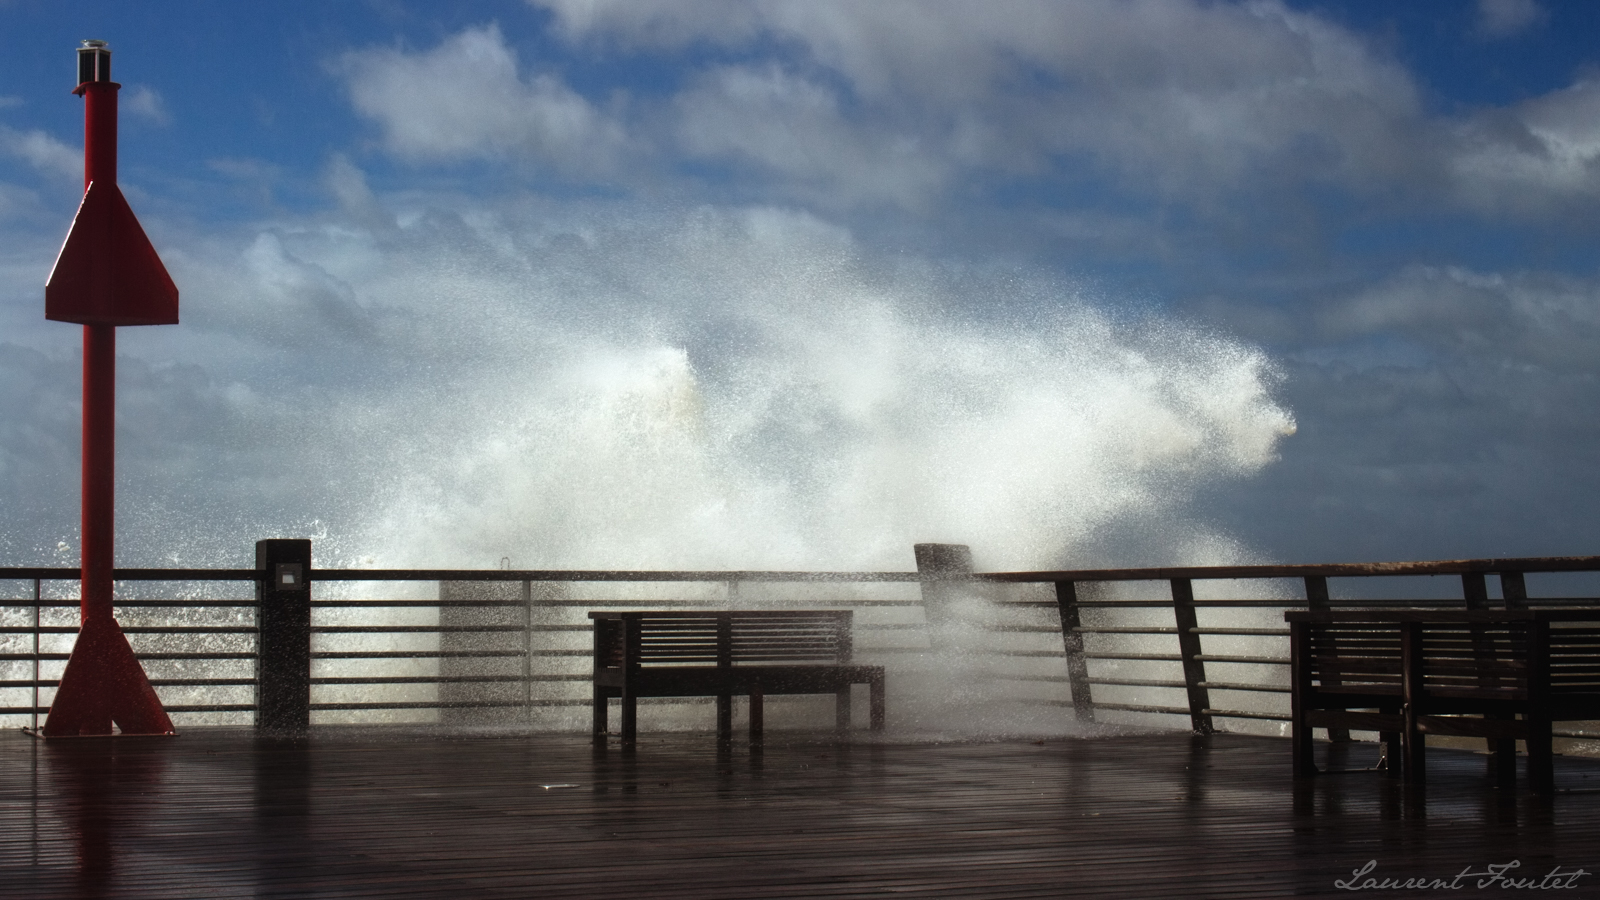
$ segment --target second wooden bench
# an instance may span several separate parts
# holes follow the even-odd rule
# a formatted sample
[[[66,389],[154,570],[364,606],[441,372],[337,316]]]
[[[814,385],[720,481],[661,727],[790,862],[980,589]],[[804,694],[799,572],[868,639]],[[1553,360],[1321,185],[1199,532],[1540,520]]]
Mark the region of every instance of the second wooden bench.
[[[1526,743],[1530,784],[1542,794],[1553,790],[1553,722],[1600,719],[1600,609],[1487,611],[1361,610],[1286,613],[1291,632],[1294,755],[1296,775],[1314,774],[1310,735],[1313,726],[1378,730],[1392,746],[1398,736],[1403,752],[1389,754],[1392,768],[1402,757],[1405,777],[1420,782],[1425,776],[1425,741],[1428,734],[1486,738],[1495,749],[1501,780],[1512,778],[1515,740]]]

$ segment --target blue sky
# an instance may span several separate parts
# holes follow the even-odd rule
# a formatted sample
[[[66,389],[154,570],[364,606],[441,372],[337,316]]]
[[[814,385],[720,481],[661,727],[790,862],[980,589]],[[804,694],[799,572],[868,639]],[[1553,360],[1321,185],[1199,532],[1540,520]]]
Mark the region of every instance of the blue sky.
[[[754,3],[543,0],[495,3],[63,4],[0,1],[0,555],[17,564],[71,560],[76,528],[76,333],[42,318],[42,283],[80,193],[81,102],[69,94],[78,39],[110,40],[122,93],[121,182],[183,291],[182,326],[122,331],[119,531],[122,562],[237,563],[258,536],[313,533],[336,558],[409,564],[646,565],[908,565],[912,540],[968,540],[993,566],[1246,560],[1310,561],[1594,553],[1600,277],[1593,262],[1600,188],[1600,6],[1579,2]]]

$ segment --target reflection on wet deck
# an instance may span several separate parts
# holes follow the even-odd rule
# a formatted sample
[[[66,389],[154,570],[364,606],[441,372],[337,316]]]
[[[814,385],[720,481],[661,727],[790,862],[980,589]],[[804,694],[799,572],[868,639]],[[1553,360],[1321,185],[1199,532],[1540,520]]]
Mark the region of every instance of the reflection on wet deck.
[[[760,752],[739,744],[724,752],[705,734],[649,735],[636,750],[595,749],[575,735],[452,735],[435,732],[329,727],[302,743],[258,742],[248,730],[194,729],[179,738],[35,742],[18,734],[0,735],[0,897],[394,897],[425,898],[852,897],[891,894],[972,898],[1089,896],[1208,897],[1349,895],[1334,884],[1374,860],[1369,878],[1441,878],[1516,861],[1512,875],[1538,879],[1554,870],[1600,872],[1600,792],[1600,760],[1559,758],[1554,799],[1494,788],[1483,756],[1449,751],[1430,753],[1429,783],[1421,789],[1371,773],[1333,775],[1295,784],[1286,739],[1152,734],[1094,739],[931,744],[849,743],[776,732]],[[1335,766],[1358,769],[1375,761],[1375,747],[1359,743]],[[1600,889],[1600,875],[1582,875],[1574,895]],[[1494,896],[1468,878],[1460,893]]]

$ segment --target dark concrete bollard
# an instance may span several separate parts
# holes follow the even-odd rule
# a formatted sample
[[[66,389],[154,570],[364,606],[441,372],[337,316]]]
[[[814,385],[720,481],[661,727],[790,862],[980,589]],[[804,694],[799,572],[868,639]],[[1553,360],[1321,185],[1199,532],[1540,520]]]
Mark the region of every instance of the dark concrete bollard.
[[[308,582],[311,572],[311,541],[302,539],[273,539],[257,541],[257,616],[258,634],[256,702],[256,726],[258,734],[271,737],[296,737],[306,735],[310,725],[311,629],[311,596]]]
[[[973,585],[963,580],[974,572],[970,546],[958,544],[918,543],[913,546],[918,574],[950,580],[944,581],[934,580],[921,582],[921,592],[926,616],[930,626],[944,626],[951,622],[951,606],[957,600],[970,594]]]

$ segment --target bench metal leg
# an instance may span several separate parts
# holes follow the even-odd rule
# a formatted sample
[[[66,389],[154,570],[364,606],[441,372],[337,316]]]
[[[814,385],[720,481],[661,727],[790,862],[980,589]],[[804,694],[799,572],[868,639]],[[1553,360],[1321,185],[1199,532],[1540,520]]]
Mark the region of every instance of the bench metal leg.
[[[764,694],[761,686],[751,686],[749,694],[749,736],[752,744],[757,744],[763,742],[764,720]]]
[[[1490,741],[1490,761],[1494,776],[1498,784],[1507,787],[1513,786],[1516,778],[1516,739],[1496,739]]]
[[[1401,671],[1404,723],[1403,746],[1403,763],[1406,779],[1419,785],[1426,780],[1426,739],[1420,728],[1420,719],[1424,711],[1420,706],[1425,702],[1424,633],[1420,622],[1408,621],[1401,624]]]
[[[1384,748],[1384,773],[1385,777],[1402,778],[1404,774],[1404,768],[1405,750],[1402,732],[1382,732],[1379,736]]]
[[[1403,732],[1380,732],[1379,737],[1384,746],[1385,777],[1404,778],[1405,750]],[[1400,715],[1404,712],[1403,707],[1380,707],[1379,712],[1386,715]]]
[[[1307,722],[1307,710],[1312,687],[1309,664],[1311,656],[1310,633],[1306,623],[1295,622],[1291,624],[1290,656],[1291,660],[1291,713],[1290,728],[1293,774],[1297,778],[1307,778],[1317,774],[1314,758],[1311,728]],[[1326,591],[1325,579],[1306,578],[1308,596],[1314,596],[1319,588]]]
[[[626,744],[636,743],[637,733],[637,698],[625,686],[620,696],[621,716],[621,733],[622,741]]]
[[[870,728],[874,731],[881,731],[885,729],[886,711],[884,678],[880,675],[870,682]]]
[[[1497,783],[1503,787],[1511,787],[1515,785],[1516,771],[1516,738],[1490,738],[1486,741],[1489,751],[1490,767]],[[1514,724],[1515,715],[1498,714],[1486,717]]]
[[[846,684],[836,690],[836,729],[840,732],[845,732],[850,729],[852,722],[852,685]]]
[[[596,685],[593,689],[592,724],[592,732],[595,743],[604,743],[608,726],[608,695],[605,689]]]
[[[1291,738],[1293,761],[1293,775],[1298,778],[1313,776],[1317,774],[1314,758],[1312,728],[1304,723],[1303,711],[1295,710],[1292,715],[1291,726]]]
[[[1420,730],[1414,708],[1408,704],[1406,711],[1406,729],[1403,735],[1403,763],[1406,780],[1420,784],[1426,780],[1425,749],[1426,737]]]
[[[726,742],[731,742],[732,712],[732,695],[724,693],[717,696],[717,732],[719,741]]]
[[[1528,715],[1526,744],[1528,759],[1528,775],[1531,788],[1536,793],[1547,795],[1554,793],[1553,761],[1553,740],[1551,720]]]

